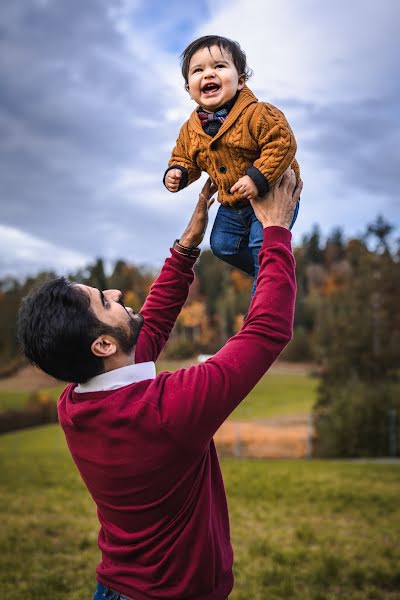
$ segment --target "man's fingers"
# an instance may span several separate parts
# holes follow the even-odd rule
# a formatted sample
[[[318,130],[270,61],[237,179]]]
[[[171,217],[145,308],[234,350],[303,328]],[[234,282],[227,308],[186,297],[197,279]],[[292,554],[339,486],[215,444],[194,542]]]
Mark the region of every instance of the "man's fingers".
[[[207,209],[209,210],[212,205],[215,201],[215,198],[212,198],[208,200]]]
[[[303,184],[302,180],[300,180],[297,185],[294,191],[293,196],[293,201],[296,203],[299,199],[303,188]]]
[[[212,182],[211,178],[208,178],[202,189],[200,193],[200,200],[205,201],[203,200],[208,201],[218,189],[216,185]]]

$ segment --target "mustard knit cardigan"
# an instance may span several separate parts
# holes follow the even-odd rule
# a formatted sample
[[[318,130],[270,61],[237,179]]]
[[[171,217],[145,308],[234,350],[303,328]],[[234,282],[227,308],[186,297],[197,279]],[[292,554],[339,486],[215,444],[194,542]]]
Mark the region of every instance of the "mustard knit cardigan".
[[[299,166],[295,159],[296,143],[293,133],[283,113],[271,104],[258,101],[249,88],[244,86],[229,114],[216,135],[212,137],[204,132],[198,115],[195,110],[181,128],[176,144],[168,164],[170,168],[176,166],[183,167],[182,188],[198,179],[204,170],[218,187],[218,199],[222,204],[234,206],[239,200],[243,206],[243,198],[239,193],[231,194],[229,190],[244,174],[247,167],[254,166],[262,173],[270,188],[291,164],[296,174],[297,181],[300,177]]]

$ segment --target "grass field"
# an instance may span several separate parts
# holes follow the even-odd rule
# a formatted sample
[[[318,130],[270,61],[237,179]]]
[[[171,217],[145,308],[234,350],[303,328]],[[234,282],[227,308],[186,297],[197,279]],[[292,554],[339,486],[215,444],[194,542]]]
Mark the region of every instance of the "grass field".
[[[25,408],[29,402],[32,392],[24,390],[0,390],[0,412],[9,409],[14,409],[19,410]],[[50,398],[56,401],[64,386],[56,386],[58,387],[46,388],[42,388],[41,392],[48,394]]]
[[[257,419],[295,414],[300,415],[308,414],[315,400],[316,390],[318,380],[305,374],[293,373],[284,374],[271,372],[264,376],[242,404],[234,412],[231,418],[238,420]],[[17,390],[11,389],[0,389],[0,411],[10,408],[23,408],[28,402],[32,392],[25,390]],[[172,371],[182,366],[187,366],[191,361],[161,361],[157,366],[158,370],[167,370]],[[63,387],[62,385],[57,387],[42,388],[50,397],[56,400]]]
[[[241,461],[230,459],[222,462],[231,517],[232,537],[235,553],[235,588],[229,600],[400,600],[400,465],[311,461]],[[0,508],[2,525],[0,529],[0,589],[7,600],[35,599],[40,600],[90,600],[94,586],[95,566],[98,561],[97,538],[98,526],[94,506],[77,473],[67,450],[60,427],[54,425],[0,436]]]

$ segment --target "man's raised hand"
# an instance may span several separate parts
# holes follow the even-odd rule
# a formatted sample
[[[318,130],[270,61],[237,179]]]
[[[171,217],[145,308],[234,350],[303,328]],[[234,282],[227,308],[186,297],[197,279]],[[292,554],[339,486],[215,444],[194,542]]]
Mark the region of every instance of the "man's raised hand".
[[[292,221],[294,209],[302,191],[303,184],[301,180],[296,186],[296,176],[293,170],[289,167],[277,182],[264,197],[250,200],[257,218],[262,223],[263,227],[272,226],[281,226],[288,229]]]

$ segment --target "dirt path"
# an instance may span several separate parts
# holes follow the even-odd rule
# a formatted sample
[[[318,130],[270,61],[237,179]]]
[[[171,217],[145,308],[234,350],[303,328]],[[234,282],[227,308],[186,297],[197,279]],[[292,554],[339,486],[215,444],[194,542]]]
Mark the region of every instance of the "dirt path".
[[[44,388],[53,387],[57,385],[62,385],[62,383],[47,375],[35,367],[28,365],[22,368],[14,375],[0,380],[0,391],[36,391]]]
[[[300,419],[290,419],[286,418],[251,422],[247,421],[236,422],[228,420],[219,429],[214,438],[220,454],[224,456],[230,456],[264,458],[304,458],[310,455],[310,448],[312,428],[307,417]]]

